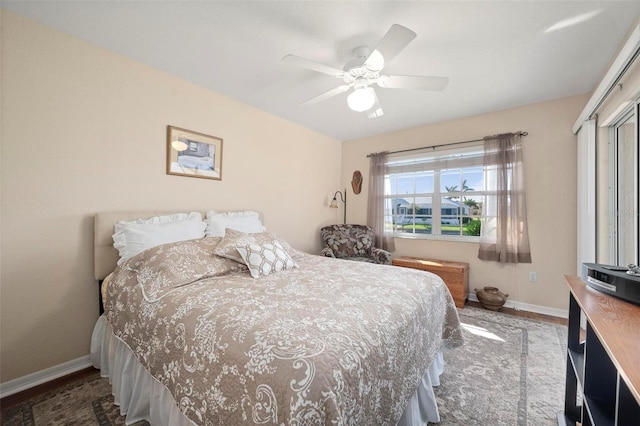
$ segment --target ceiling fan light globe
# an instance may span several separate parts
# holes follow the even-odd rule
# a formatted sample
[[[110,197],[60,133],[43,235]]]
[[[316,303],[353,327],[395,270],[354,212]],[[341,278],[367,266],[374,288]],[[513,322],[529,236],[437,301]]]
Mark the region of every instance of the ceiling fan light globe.
[[[355,111],[360,112],[366,111],[372,107],[375,101],[375,94],[372,88],[367,87],[365,88],[357,88],[347,97],[347,101],[349,108]]]

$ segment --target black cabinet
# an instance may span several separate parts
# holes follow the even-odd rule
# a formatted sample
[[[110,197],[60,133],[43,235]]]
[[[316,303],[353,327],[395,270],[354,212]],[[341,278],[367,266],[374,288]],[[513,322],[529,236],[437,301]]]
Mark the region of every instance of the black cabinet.
[[[628,303],[590,289],[577,277],[566,277],[570,290],[565,399],[564,412],[558,414],[559,425],[606,426],[640,426],[640,307]]]

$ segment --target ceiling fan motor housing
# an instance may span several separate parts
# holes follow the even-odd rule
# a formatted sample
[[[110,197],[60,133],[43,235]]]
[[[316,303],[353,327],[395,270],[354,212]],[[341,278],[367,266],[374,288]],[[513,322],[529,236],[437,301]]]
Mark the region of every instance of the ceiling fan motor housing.
[[[375,70],[369,69],[365,63],[372,51],[368,46],[361,46],[354,49],[353,53],[356,58],[346,63],[343,69],[344,73],[342,77],[346,84],[354,84],[355,88],[368,86],[370,84],[375,82],[379,76],[379,70]]]
[[[354,89],[355,90],[368,87],[368,86],[370,83],[368,79],[364,77],[360,77],[356,78],[353,85]]]
[[[367,46],[358,46],[360,47],[356,47],[353,51],[353,54],[355,58],[361,58],[365,59],[371,54],[372,50]]]

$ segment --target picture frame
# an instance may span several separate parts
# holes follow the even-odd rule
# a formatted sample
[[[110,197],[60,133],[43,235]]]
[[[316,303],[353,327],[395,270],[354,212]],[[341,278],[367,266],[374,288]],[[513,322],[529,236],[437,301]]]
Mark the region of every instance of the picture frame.
[[[218,180],[222,180],[222,157],[223,139],[221,138],[169,125],[167,127],[167,153],[166,174],[171,175],[200,178]]]

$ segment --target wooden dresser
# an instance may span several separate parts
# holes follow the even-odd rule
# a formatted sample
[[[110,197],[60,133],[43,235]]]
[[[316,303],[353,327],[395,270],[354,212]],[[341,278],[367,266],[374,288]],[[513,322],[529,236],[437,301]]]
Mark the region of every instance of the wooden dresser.
[[[564,411],[558,414],[558,425],[574,425],[579,422],[584,426],[635,426],[640,425],[640,307],[589,288],[578,276],[565,276],[570,290],[565,399]],[[586,318],[585,328],[580,318]]]
[[[455,304],[458,308],[463,308],[468,296],[469,288],[469,263],[411,257],[399,257],[392,260],[392,265],[422,270],[433,273],[441,277],[447,286],[454,300]]]

